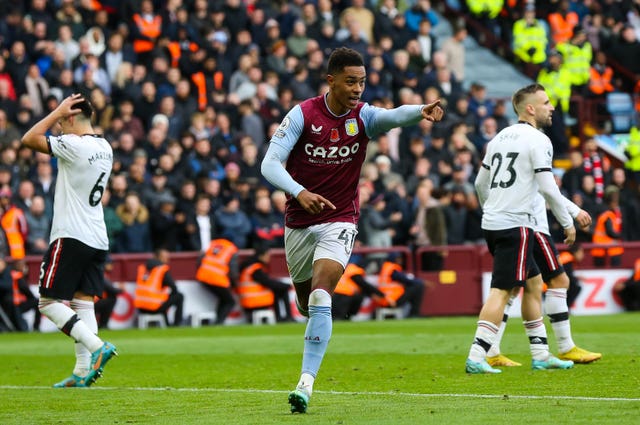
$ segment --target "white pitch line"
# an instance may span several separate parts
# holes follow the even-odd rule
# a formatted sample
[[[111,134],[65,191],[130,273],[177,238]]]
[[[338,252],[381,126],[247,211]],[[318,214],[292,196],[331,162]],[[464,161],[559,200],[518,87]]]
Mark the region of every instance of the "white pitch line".
[[[509,399],[548,400],[556,400],[561,399],[566,400],[589,401],[622,402],[640,402],[640,398],[608,397],[571,396],[559,395],[508,395],[476,394],[438,393],[434,394],[422,393],[390,392],[359,392],[337,391],[321,391],[315,390],[315,394],[363,396],[393,396],[423,398],[458,398]],[[139,391],[161,392],[168,391],[183,392],[236,393],[272,393],[285,394],[289,392],[284,390],[246,389],[202,388],[146,387],[103,387],[97,386],[90,389],[93,390],[112,391],[116,390]],[[0,385],[0,390],[36,390],[53,389],[52,387],[46,386],[22,386]]]

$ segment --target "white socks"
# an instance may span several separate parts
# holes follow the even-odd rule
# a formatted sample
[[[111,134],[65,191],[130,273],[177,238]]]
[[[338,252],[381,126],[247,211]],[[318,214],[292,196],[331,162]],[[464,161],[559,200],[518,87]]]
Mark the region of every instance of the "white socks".
[[[473,341],[468,358],[475,362],[480,362],[486,359],[487,353],[491,347],[497,340],[497,338],[499,327],[492,323],[484,320],[479,320],[477,323],[477,328],[474,341]]]
[[[534,360],[547,360],[549,356],[549,348],[548,346],[546,329],[542,317],[535,320],[523,322],[527,336],[529,337],[531,354]]]
[[[91,332],[97,335],[98,329],[94,308],[94,303],[90,301],[86,301],[77,299],[73,299],[70,304],[71,309],[75,311],[81,321],[85,323]],[[82,377],[86,376],[89,371],[91,360],[91,352],[81,342],[76,342],[75,346],[76,358],[76,363],[73,372],[76,375]]]
[[[569,312],[566,299],[567,297],[567,288],[547,289],[544,304],[544,309],[549,318],[555,335],[559,353],[564,353],[572,349],[575,345],[572,339],[569,317]]]
[[[103,345],[103,341],[94,333],[97,332],[97,324],[94,313],[92,302],[74,299],[71,305],[79,310],[75,311],[60,301],[49,298],[41,298],[39,304],[40,312],[52,321],[58,328],[77,342],[81,344],[91,353],[99,349]]]

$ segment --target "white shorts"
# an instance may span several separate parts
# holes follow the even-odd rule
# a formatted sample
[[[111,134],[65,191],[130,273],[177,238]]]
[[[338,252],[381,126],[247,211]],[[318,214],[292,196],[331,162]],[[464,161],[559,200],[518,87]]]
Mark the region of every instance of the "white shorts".
[[[285,227],[285,247],[287,264],[290,275],[294,283],[304,282],[312,277],[313,263],[319,259],[331,259],[346,267],[349,261],[357,233],[356,225],[352,223],[340,222],[330,222],[297,229]]]

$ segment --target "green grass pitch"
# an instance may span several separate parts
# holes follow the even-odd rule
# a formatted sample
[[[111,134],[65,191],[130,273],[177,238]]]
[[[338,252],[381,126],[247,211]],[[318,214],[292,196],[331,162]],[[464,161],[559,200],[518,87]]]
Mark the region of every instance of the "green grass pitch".
[[[106,365],[104,376],[90,389],[54,389],[50,386],[70,374],[74,363],[73,342],[61,333],[0,334],[0,424],[223,424],[414,424],[617,424],[640,424],[640,314],[627,314],[572,318],[573,336],[578,346],[603,353],[603,359],[591,365],[578,365],[567,371],[531,371],[527,339],[519,319],[511,319],[502,346],[504,353],[525,365],[517,368],[505,368],[501,375],[465,375],[464,364],[475,329],[476,317],[431,318],[377,322],[335,322],[331,341],[306,415],[288,413],[287,394],[296,384],[300,369],[304,324],[282,324],[275,326],[239,326],[112,331],[101,332],[101,336],[117,345],[120,355]],[[550,347],[555,352],[552,331],[548,324]]]

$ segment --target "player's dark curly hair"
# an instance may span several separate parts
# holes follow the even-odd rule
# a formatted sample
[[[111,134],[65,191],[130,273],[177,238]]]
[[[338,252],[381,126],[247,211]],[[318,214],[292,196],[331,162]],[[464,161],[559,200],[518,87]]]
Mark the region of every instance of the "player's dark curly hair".
[[[364,61],[360,53],[352,49],[344,47],[341,47],[334,50],[331,54],[328,61],[328,68],[327,70],[328,74],[333,75],[337,74],[343,71],[345,67],[354,66],[364,66]]]

